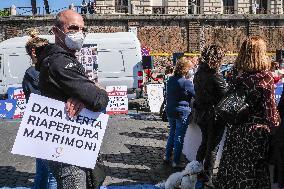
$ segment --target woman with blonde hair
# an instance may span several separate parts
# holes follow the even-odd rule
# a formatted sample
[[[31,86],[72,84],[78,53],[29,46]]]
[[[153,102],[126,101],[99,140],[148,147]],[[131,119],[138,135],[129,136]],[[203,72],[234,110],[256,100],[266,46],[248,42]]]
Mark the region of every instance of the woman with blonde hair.
[[[270,189],[270,179],[268,166],[269,150],[272,129],[279,125],[279,116],[277,111],[274,88],[274,82],[272,73],[269,71],[271,65],[266,55],[266,43],[261,37],[249,37],[243,42],[237,59],[234,66],[238,74],[231,80],[236,87],[243,86],[248,95],[246,99],[249,106],[249,110],[248,115],[241,120],[238,120],[238,123],[230,125],[227,130],[227,133],[222,156],[217,175],[214,185],[219,189],[227,189],[231,188],[238,189]]]
[[[170,163],[171,159],[172,152],[174,151],[172,165],[174,167],[178,166],[180,162],[180,158],[183,146],[184,138],[187,127],[189,123],[189,119],[188,118],[191,110],[189,105],[192,97],[194,97],[195,94],[192,82],[185,78],[191,65],[186,57],[183,57],[178,60],[174,70],[173,76],[170,77],[167,83],[166,110],[167,115],[170,127],[170,131],[166,147],[166,154],[164,159],[165,163]]]

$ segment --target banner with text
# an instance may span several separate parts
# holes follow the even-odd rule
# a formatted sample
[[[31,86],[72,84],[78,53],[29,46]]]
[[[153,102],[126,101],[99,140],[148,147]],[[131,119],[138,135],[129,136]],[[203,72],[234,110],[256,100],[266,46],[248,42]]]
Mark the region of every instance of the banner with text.
[[[106,109],[106,113],[110,115],[115,114],[127,114],[128,112],[128,105],[127,90],[127,86],[107,86],[106,89],[107,92],[109,97],[109,101],[108,105]]]
[[[31,94],[19,129],[17,135],[12,151],[13,154],[17,154],[56,161],[70,164],[88,168],[94,168],[107,124],[108,119],[108,115],[98,112],[92,112],[84,108],[77,117],[71,120],[66,114],[65,107],[65,103],[35,94]]]
[[[163,84],[148,84],[147,87],[148,100],[151,112],[160,112],[160,109],[162,104],[164,100],[163,90],[164,86]]]

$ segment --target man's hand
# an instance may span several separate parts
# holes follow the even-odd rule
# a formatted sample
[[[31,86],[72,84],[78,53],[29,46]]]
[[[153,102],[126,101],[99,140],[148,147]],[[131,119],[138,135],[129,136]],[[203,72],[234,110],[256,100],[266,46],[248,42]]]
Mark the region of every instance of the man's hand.
[[[76,117],[85,106],[83,103],[78,100],[73,98],[69,98],[66,103],[65,106],[66,104],[66,109],[67,113],[70,118]]]

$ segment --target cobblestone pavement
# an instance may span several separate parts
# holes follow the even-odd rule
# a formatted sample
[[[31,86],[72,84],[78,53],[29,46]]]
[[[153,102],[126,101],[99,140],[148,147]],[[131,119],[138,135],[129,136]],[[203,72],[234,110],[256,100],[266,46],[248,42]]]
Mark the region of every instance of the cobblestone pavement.
[[[172,170],[170,167],[162,165],[162,160],[164,153],[167,136],[167,123],[161,122],[158,116],[140,113],[140,114],[133,113],[128,115],[113,116],[110,118],[101,149],[101,157],[106,173],[106,177],[103,184],[106,185],[119,185],[139,183],[150,183],[155,184],[167,178],[170,173],[178,170]],[[20,122],[20,120],[1,120],[0,122],[0,155],[0,187],[15,187],[19,186],[28,187],[32,185],[35,171],[35,159],[33,158],[10,154]]]

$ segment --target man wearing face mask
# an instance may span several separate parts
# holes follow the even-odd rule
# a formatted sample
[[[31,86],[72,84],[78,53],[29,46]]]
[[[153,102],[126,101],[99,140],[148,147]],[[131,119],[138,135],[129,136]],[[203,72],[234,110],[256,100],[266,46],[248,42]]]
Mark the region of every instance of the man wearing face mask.
[[[100,88],[86,77],[84,69],[82,65],[76,60],[75,52],[81,49],[84,39],[84,22],[81,15],[71,10],[64,10],[57,15],[53,29],[55,36],[55,44],[48,45],[36,52],[36,55],[40,63],[37,69],[40,70],[39,87],[42,95],[58,100],[66,102],[66,108],[68,116],[72,118],[77,115],[85,107],[93,111],[98,111],[106,108],[108,101],[108,97],[106,91]],[[86,188],[86,169],[71,165],[57,162],[50,161],[49,164],[52,171],[57,181],[58,189],[82,189]]]

